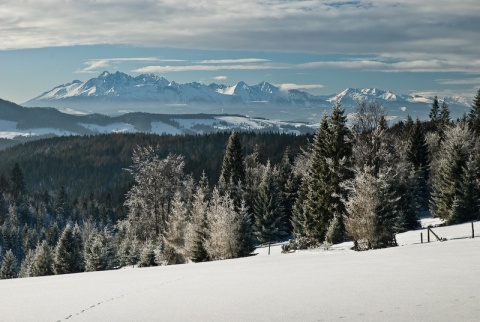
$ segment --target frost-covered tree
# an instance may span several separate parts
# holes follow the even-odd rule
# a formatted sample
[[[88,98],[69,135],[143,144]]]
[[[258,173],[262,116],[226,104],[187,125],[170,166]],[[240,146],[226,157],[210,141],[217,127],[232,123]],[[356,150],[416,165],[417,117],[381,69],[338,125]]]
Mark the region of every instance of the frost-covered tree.
[[[205,241],[205,248],[210,258],[214,260],[223,259],[229,259],[239,257],[240,251],[240,242],[243,238],[240,234],[241,227],[238,213],[236,212],[232,199],[227,195],[221,195],[217,188],[214,188],[207,216],[208,227],[207,238]]]
[[[164,242],[164,254],[163,254],[166,264],[181,264],[186,262],[185,253],[185,232],[187,223],[186,210],[183,202],[179,193],[176,194],[172,202],[172,209],[165,224],[166,228],[163,240]]]
[[[450,223],[455,220],[452,217],[452,207],[459,189],[468,157],[473,147],[472,135],[467,127],[457,124],[456,126],[446,131],[441,153],[437,153],[438,162],[437,160],[438,168],[433,179],[432,190],[430,202],[430,209],[434,216],[438,217]]]
[[[396,202],[396,198],[391,192],[391,178],[388,178],[388,174],[381,174],[377,176],[372,175],[371,169],[365,168],[362,172],[357,172],[355,178],[345,182],[344,185],[349,192],[348,197],[343,200],[346,209],[345,220],[345,227],[347,232],[354,241],[355,249],[362,250],[392,246],[396,245],[395,236],[395,229],[398,216],[392,206]]]
[[[439,113],[440,109],[438,98],[439,97],[435,96],[433,101],[432,104],[429,116],[430,117],[430,121],[435,128],[440,118],[440,117]]]
[[[143,244],[140,254],[139,268],[140,267],[144,267],[157,266],[155,250],[155,245],[149,240]]]
[[[18,273],[18,266],[17,259],[12,250],[8,250],[3,257],[2,264],[0,268],[0,279],[7,279],[16,278]]]
[[[463,172],[454,200],[449,221],[452,224],[465,222],[480,219],[480,188],[479,184],[480,170],[478,166],[478,161],[474,158],[478,158],[479,156],[471,155],[463,168]]]
[[[330,117],[324,116],[314,138],[313,144],[312,159],[309,165],[308,173],[302,188],[306,196],[301,196],[303,200],[297,200],[298,204],[297,210],[301,207],[306,206],[300,213],[303,217],[303,226],[304,233],[311,244],[320,243],[324,241],[326,232],[335,213],[343,213],[343,205],[339,199],[345,194],[339,183],[351,177],[350,165],[352,152],[352,141],[351,133],[346,124],[346,117],[338,101],[333,108]]]
[[[200,262],[208,260],[208,255],[204,246],[204,242],[206,238],[207,231],[208,191],[208,184],[205,176],[203,175],[197,188],[193,198],[191,218],[186,227],[185,244],[186,256],[194,262]]]
[[[56,274],[64,274],[80,272],[84,270],[83,253],[83,247],[80,233],[77,226],[73,230],[70,224],[67,224],[57,244],[55,252],[54,263],[54,270]]]
[[[127,194],[125,204],[128,208],[129,212],[127,220],[131,223],[131,228],[136,236],[143,240],[152,240],[160,238],[165,232],[165,224],[172,207],[172,202],[175,195],[181,189],[184,176],[183,170],[184,166],[184,157],[171,154],[166,159],[160,159],[155,150],[149,146],[144,148],[138,147],[134,151],[132,159],[133,164],[128,170],[132,175],[135,181],[134,185]]]
[[[108,270],[113,268],[115,264],[115,253],[113,245],[113,238],[110,232],[106,227],[102,231],[94,233],[90,235],[85,244],[84,254],[85,258],[85,267],[86,271],[97,271]]]
[[[480,89],[479,89],[473,100],[473,102],[468,116],[469,124],[470,128],[477,136],[480,135]]]
[[[280,194],[281,205],[284,211],[285,216],[286,228],[287,233],[291,233],[293,229],[291,223],[294,205],[298,194],[298,190],[300,186],[301,179],[295,175],[294,170],[291,159],[290,153],[290,149],[288,147],[285,151],[281,162],[278,166],[278,182]]]
[[[35,259],[35,251],[31,249],[30,249],[26,255],[20,266],[20,269],[18,275],[19,278],[32,277],[33,275],[32,271]]]
[[[278,178],[278,171],[273,170],[269,162],[265,168],[262,180],[260,184],[258,193],[255,198],[253,210],[254,216],[254,234],[258,241],[262,243],[268,242],[277,241],[286,236],[284,210],[281,203],[281,195],[276,178]]]
[[[243,153],[241,144],[236,132],[232,132],[228,140],[225,155],[223,161],[221,173],[220,178],[220,184],[221,186],[233,184],[234,185],[238,184],[239,182],[244,183],[245,181],[245,174]]]
[[[427,142],[418,117],[412,125],[410,131],[407,132],[405,138],[405,160],[414,168],[407,170],[409,178],[409,183],[414,185],[418,198],[414,198],[422,209],[427,209],[428,205],[429,191],[428,187],[429,169],[429,155]],[[408,186],[403,190],[405,190],[404,194],[408,194],[411,190]],[[407,220],[409,222],[408,227],[412,227],[413,221]],[[405,167],[409,168],[408,163]]]
[[[53,264],[54,266],[54,256],[53,252],[47,242],[44,240],[41,244],[37,245],[35,252],[35,256],[34,261],[32,268],[32,276],[42,276],[53,275],[54,273]]]
[[[442,128],[446,126],[450,125],[450,112],[448,106],[444,98],[440,111],[440,122],[442,126]]]

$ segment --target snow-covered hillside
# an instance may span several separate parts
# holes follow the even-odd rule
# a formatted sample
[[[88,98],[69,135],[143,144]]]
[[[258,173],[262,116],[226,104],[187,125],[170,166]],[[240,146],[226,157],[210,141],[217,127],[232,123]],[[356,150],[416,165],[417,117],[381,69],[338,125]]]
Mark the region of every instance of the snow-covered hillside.
[[[401,247],[356,253],[344,246],[328,251],[320,250],[281,254],[279,245],[272,247],[272,254],[268,257],[266,248],[259,249],[256,256],[234,260],[151,268],[129,268],[112,271],[7,280],[0,280],[0,321],[242,321],[480,321],[480,282],[478,278],[480,238],[453,239],[448,241],[419,244],[420,230],[397,235]],[[470,230],[470,223],[458,226],[433,228],[441,236],[462,234],[468,236]],[[480,232],[480,225],[477,221],[475,229]]]

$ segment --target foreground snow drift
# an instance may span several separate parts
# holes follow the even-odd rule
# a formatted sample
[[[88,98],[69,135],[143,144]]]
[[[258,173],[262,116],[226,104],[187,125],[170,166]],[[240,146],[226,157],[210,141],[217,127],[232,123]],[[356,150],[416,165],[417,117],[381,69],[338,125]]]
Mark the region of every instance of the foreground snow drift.
[[[206,263],[152,268],[123,269],[114,271],[0,281],[0,321],[59,321],[64,320],[85,321],[331,321],[340,319],[354,321],[480,321],[480,282],[478,275],[480,264],[480,238],[401,246],[394,248],[358,253],[345,249],[341,251],[308,251],[291,254],[280,254],[280,246],[272,246],[272,255],[266,256],[266,248],[260,249],[258,255],[247,258]]]

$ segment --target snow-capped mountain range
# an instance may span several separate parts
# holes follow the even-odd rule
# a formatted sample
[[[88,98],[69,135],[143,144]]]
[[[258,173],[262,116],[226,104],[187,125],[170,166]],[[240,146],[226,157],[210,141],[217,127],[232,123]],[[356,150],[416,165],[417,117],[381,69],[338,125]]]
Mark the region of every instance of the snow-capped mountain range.
[[[33,107],[52,107],[65,111],[85,113],[102,113],[112,115],[123,114],[127,112],[147,112],[177,114],[194,113],[210,113],[215,114],[234,113],[280,120],[318,121],[323,112],[328,112],[337,99],[348,113],[354,113],[358,100],[375,101],[384,106],[390,118],[400,120],[409,115],[427,118],[434,97],[395,94],[389,91],[373,88],[357,89],[349,88],[338,94],[326,95],[314,95],[298,90],[282,90],[280,86],[276,86],[267,82],[262,82],[257,85],[248,85],[242,81],[232,86],[214,84],[206,85],[195,82],[180,84],[152,74],[145,74],[133,77],[121,72],[111,73],[105,71],[100,75],[85,82],[76,80],[70,83],[58,86],[26,102],[22,106]],[[459,117],[469,110],[469,101],[460,97],[447,97],[439,99],[447,101],[452,117]]]

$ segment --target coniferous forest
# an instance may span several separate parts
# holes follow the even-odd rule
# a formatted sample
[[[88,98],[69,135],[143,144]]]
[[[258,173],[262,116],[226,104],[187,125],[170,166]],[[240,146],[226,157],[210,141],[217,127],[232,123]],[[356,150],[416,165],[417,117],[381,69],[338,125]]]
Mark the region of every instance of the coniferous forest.
[[[428,121],[408,119],[389,125],[382,106],[374,102],[359,102],[357,112],[349,121],[338,103],[322,118],[315,136],[241,133],[225,133],[200,136],[159,136],[143,134],[121,134],[43,139],[13,147],[0,152],[0,278],[26,277],[112,269],[129,265],[152,266],[235,258],[249,255],[256,245],[289,240],[282,248],[287,251],[353,240],[356,251],[396,246],[395,233],[418,228],[418,219],[421,212],[429,211],[448,225],[480,219],[480,89],[469,114],[458,120],[450,119],[448,106],[434,99]]]

